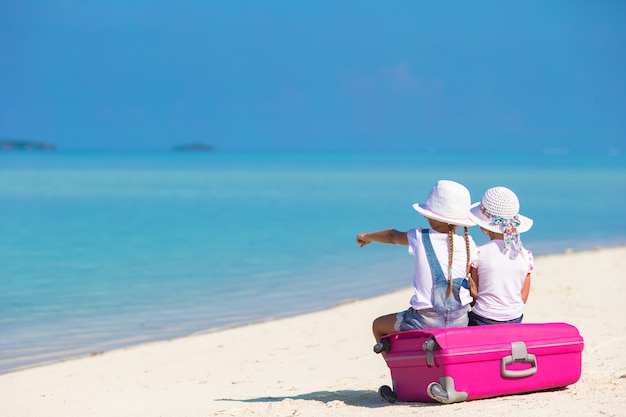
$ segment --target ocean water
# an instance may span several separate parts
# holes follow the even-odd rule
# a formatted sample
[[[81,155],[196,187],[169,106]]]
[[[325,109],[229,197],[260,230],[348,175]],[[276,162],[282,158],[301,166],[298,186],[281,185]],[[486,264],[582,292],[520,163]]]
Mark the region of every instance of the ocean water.
[[[100,352],[127,345],[182,336],[323,309],[346,301],[374,296],[408,286],[411,280],[411,258],[403,247],[375,244],[360,249],[354,239],[358,232],[392,228],[404,230],[427,223],[410,205],[423,201],[437,179],[453,179],[467,186],[476,202],[486,188],[502,184],[516,191],[521,201],[521,213],[535,219],[534,227],[522,237],[525,245],[537,255],[626,244],[626,156],[618,154],[563,154],[483,155],[304,153],[18,153],[0,153],[0,373],[73,356]],[[476,226],[470,232],[478,243],[486,241]]]

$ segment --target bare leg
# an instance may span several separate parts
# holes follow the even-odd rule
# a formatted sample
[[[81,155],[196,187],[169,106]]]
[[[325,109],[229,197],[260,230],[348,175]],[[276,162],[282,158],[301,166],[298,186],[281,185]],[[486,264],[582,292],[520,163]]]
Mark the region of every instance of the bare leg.
[[[373,323],[372,329],[376,342],[380,342],[384,336],[395,332],[394,325],[395,325],[397,313],[394,313],[376,318]]]

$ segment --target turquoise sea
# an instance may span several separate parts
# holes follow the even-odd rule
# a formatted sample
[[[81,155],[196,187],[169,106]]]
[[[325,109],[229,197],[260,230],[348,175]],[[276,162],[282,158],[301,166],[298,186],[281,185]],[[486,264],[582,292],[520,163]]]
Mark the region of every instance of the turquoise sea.
[[[123,346],[230,327],[327,308],[345,301],[370,297],[409,286],[411,278],[411,258],[403,247],[373,245],[360,249],[355,242],[356,233],[393,227],[404,230],[427,223],[410,205],[423,201],[437,179],[453,179],[467,186],[476,202],[486,188],[502,184],[516,191],[521,201],[521,213],[535,219],[534,227],[522,237],[527,248],[540,255],[626,244],[626,156],[618,154],[479,154],[227,153],[88,153],[73,152],[21,153],[0,152],[0,373],[58,359],[100,352]],[[477,227],[470,230],[478,244],[486,241]]]

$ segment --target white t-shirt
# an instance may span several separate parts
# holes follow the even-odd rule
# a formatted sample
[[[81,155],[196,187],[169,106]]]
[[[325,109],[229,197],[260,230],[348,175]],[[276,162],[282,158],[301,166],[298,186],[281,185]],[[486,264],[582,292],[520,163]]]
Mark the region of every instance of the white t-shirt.
[[[516,258],[511,260],[508,252],[503,254],[504,240],[492,240],[479,247],[478,259],[472,264],[478,271],[478,293],[476,303],[473,307],[473,311],[480,316],[491,320],[504,321],[515,319],[522,315],[524,305],[521,294],[526,275],[534,269],[532,254],[529,250],[522,249]]]
[[[409,247],[408,252],[415,257],[415,264],[413,282],[414,294],[410,301],[411,307],[417,310],[432,308],[433,278],[426,254],[421,235],[422,227],[407,231]],[[448,266],[449,252],[448,233],[439,233],[429,228],[429,235],[434,251],[443,271],[445,277],[448,278]],[[454,233],[453,240],[453,278],[465,278],[467,257],[465,237]],[[469,290],[461,287],[460,296],[461,302],[465,305],[469,304],[472,300]],[[470,246],[470,262],[475,260],[477,253],[477,247],[471,236],[468,235]]]

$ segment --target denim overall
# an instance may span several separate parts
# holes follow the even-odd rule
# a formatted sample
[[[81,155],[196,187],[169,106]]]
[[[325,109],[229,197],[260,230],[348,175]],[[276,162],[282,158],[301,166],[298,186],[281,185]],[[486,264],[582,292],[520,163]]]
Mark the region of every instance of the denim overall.
[[[438,261],[431,242],[428,229],[422,229],[422,240],[433,278],[432,308],[428,309],[418,310],[411,308],[398,314],[395,330],[400,331],[425,328],[464,327],[468,325],[468,312],[469,306],[461,303],[459,296],[459,292],[461,287],[469,289],[469,281],[465,278],[454,278],[452,292],[448,298],[447,294],[449,284]]]

